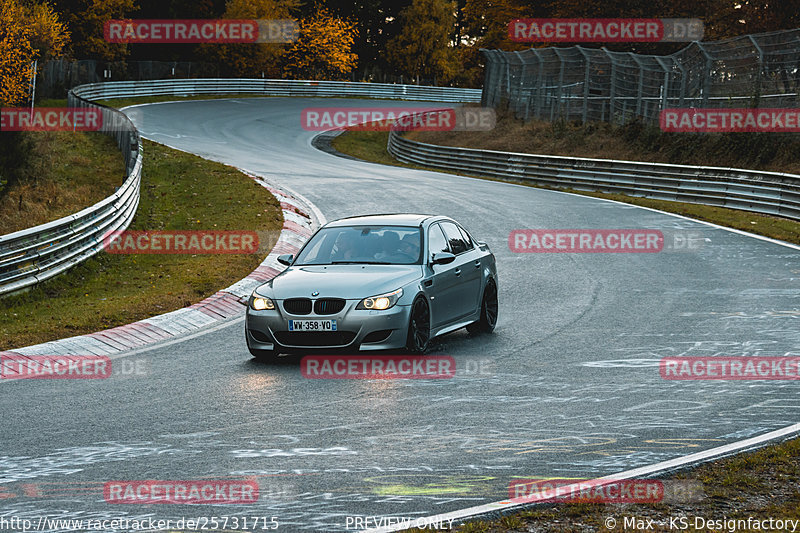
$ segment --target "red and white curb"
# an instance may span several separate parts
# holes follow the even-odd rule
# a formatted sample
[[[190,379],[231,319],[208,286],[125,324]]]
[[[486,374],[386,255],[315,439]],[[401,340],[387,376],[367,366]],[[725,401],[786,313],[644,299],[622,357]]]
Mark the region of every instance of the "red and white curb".
[[[248,298],[256,287],[278,275],[286,267],[277,262],[277,257],[282,254],[295,254],[316,229],[325,223],[325,218],[317,208],[305,198],[285,187],[269,183],[266,179],[243,169],[239,169],[269,190],[280,203],[284,220],[283,226],[277,242],[263,262],[245,278],[197,303],[184,308],[129,324],[88,334],[57,340],[4,352],[0,352],[0,356],[69,355],[112,355],[168,340],[180,336],[197,332],[239,316],[244,313]]]

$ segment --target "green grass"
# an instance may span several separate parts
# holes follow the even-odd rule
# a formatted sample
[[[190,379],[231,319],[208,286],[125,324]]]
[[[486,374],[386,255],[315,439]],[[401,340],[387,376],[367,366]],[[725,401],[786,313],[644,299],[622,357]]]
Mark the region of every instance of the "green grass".
[[[39,132],[20,132],[18,143],[27,154],[23,164],[14,168],[13,172],[18,179],[0,191],[0,231],[5,234],[58,219],[88,207],[112,194],[123,183],[125,176],[124,163],[114,140],[98,132]],[[64,107],[67,100],[46,100],[37,104],[38,107]],[[5,175],[10,169],[0,169],[0,175]]]
[[[386,149],[389,135],[389,132],[377,131],[347,131],[334,138],[332,144],[333,148],[345,154],[367,161],[394,166],[402,166],[416,168],[424,168],[417,166],[402,163],[395,159]]]
[[[251,272],[269,252],[262,248],[257,255],[121,255],[101,253],[67,272],[24,293],[0,299],[0,351],[121,325],[190,305],[239,280]],[[130,230],[253,230],[275,232],[281,228],[283,221],[279,205],[268,191],[234,168],[171,149],[149,141],[144,141],[144,169],[140,204]]]
[[[0,194],[0,227],[4,234],[52,221],[77,212],[98,202],[110,195],[124,182],[125,176],[124,162],[114,140],[97,132],[22,132],[23,140],[28,151],[28,165],[17,171],[20,176],[18,181],[4,188]]]
[[[689,217],[793,243],[800,244],[800,223],[791,220],[739,210],[704,205],[643,198],[619,194],[580,191],[566,188],[559,190],[600,198],[604,198],[679,214]],[[402,163],[395,159],[387,152],[388,132],[359,131],[347,131],[333,140],[332,145],[336,150],[360,159],[377,163],[410,168],[443,171],[443,170]],[[505,181],[532,187],[536,186],[524,180],[503,180],[467,174],[458,172],[457,174],[495,181]],[[614,154],[610,153],[605,157],[614,158]]]

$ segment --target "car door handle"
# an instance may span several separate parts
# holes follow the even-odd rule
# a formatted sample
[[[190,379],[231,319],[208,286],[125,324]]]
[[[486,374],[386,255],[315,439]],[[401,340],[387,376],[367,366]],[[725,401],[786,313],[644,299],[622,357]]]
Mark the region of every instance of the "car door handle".
[[[455,276],[460,276],[461,274],[461,269],[455,269],[454,272]]]
[[[424,286],[426,287],[430,287],[433,285],[433,281],[431,280],[425,280],[423,283]]]
[[[481,262],[480,260],[476,260],[474,263],[474,264],[476,268],[480,268],[481,266]]]

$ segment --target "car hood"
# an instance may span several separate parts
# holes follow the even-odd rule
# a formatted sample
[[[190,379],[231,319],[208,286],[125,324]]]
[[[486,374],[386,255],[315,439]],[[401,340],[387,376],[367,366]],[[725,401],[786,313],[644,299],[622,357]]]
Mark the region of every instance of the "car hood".
[[[291,267],[263,286],[259,293],[279,300],[298,297],[320,298],[331,297],[350,299],[359,299],[393,291],[422,277],[422,265],[353,265],[301,266]],[[320,292],[318,296],[311,296],[314,291]]]

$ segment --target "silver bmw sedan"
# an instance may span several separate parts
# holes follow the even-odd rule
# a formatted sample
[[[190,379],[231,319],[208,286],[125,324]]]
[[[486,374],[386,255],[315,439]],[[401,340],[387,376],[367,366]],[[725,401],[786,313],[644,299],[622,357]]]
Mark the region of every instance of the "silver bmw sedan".
[[[297,255],[282,255],[277,260],[288,267],[281,274],[255,289],[249,300],[246,315],[245,332],[248,349],[255,358],[271,360],[280,354],[322,349],[355,351],[401,349],[416,354],[425,353],[432,338],[465,327],[472,333],[493,331],[498,317],[497,272],[495,258],[485,243],[475,241],[463,227],[449,217],[408,214],[389,214],[345,218],[325,224],[306,242]]]

